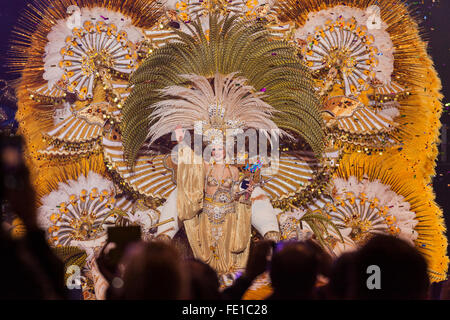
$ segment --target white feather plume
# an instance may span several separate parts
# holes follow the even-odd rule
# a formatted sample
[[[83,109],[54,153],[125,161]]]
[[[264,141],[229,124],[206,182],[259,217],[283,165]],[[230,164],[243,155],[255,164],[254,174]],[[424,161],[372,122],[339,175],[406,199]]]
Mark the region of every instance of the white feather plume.
[[[68,22],[71,17],[64,19],[58,20],[47,36],[48,42],[45,48],[44,63],[44,71],[43,78],[48,81],[48,87],[51,88],[60,80],[64,73],[64,71],[59,64],[62,58],[60,51],[66,46],[66,38],[72,36],[72,31],[71,24]],[[143,32],[138,28],[133,26],[131,18],[127,17],[120,13],[109,10],[105,8],[97,7],[92,8],[81,8],[80,12],[80,26],[74,26],[79,28],[83,26],[84,22],[89,21],[95,24],[98,21],[102,21],[108,24],[114,23],[117,27],[118,31],[124,30],[127,34],[128,40],[134,43],[141,41],[144,37]]]
[[[372,181],[365,179],[360,181],[352,175],[348,180],[337,178],[333,180],[334,186],[336,191],[336,195],[344,199],[347,192],[351,192],[357,197],[364,193],[368,199],[378,199],[378,207],[388,207],[388,215],[395,217],[395,224],[400,230],[399,237],[411,243],[418,238],[418,234],[414,229],[418,222],[415,218],[416,216],[414,212],[410,211],[411,208],[409,203],[404,200],[403,196],[397,194],[391,190],[389,186],[384,184],[378,180]],[[383,224],[380,220],[378,224]]]
[[[308,35],[314,35],[316,28],[325,25],[327,21],[336,19],[341,16],[346,20],[353,18],[355,18],[357,25],[366,26],[370,16],[367,11],[357,8],[339,5],[332,8],[326,9],[316,12],[310,12],[306,24],[296,30],[295,34],[295,38],[302,39],[307,39]],[[390,83],[392,74],[394,69],[394,46],[387,29],[387,25],[383,20],[377,28],[368,29],[368,33],[374,36],[374,45],[381,53],[377,56],[378,64],[375,68],[376,77],[385,84]]]
[[[177,125],[181,125],[186,129],[194,129],[195,123],[199,121],[204,121],[208,123],[211,121],[209,112],[210,106],[219,104],[224,110],[223,121],[241,121],[246,128],[252,128],[264,130],[278,129],[277,125],[271,120],[271,116],[277,110],[262,100],[263,92],[256,92],[252,86],[246,84],[246,78],[236,76],[236,72],[228,75],[215,74],[213,86],[206,77],[192,74],[182,76],[192,84],[188,87],[180,86],[170,86],[161,90],[161,94],[168,98],[152,105],[153,111],[149,119],[151,124],[148,137],[152,143],[160,137],[173,131]]]
[[[87,176],[80,175],[77,180],[69,180],[66,182],[60,182],[56,189],[41,199],[42,204],[38,211],[38,222],[40,226],[46,229],[52,225],[50,218],[52,214],[56,214],[59,213],[59,206],[62,202],[69,201],[71,195],[79,195],[83,189],[89,191],[96,187],[99,191],[106,190],[113,193],[115,189],[113,182],[94,172],[90,171]]]

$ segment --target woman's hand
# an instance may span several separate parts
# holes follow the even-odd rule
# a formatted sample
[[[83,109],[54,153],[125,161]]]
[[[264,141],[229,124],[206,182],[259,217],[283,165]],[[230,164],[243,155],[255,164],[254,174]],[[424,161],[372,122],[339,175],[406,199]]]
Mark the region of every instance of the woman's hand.
[[[99,273],[100,272],[109,284],[110,284],[115,276],[116,270],[115,270],[117,266],[113,265],[110,258],[109,253],[111,250],[115,248],[115,244],[113,243],[106,243],[100,252],[98,258],[97,256],[96,262],[98,269]]]
[[[175,128],[175,132],[176,138],[178,143],[180,143],[184,140],[184,136],[185,134],[183,129],[181,125],[179,125]]]
[[[255,185],[253,181],[250,181],[249,185],[247,189],[247,192],[251,194],[253,191],[255,187]]]

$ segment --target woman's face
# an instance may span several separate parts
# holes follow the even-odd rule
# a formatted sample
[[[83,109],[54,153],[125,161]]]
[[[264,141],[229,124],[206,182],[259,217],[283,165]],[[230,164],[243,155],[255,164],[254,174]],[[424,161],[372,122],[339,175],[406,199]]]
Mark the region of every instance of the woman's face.
[[[225,151],[223,145],[213,145],[212,148],[212,153],[213,159],[217,162],[222,162],[225,157]]]

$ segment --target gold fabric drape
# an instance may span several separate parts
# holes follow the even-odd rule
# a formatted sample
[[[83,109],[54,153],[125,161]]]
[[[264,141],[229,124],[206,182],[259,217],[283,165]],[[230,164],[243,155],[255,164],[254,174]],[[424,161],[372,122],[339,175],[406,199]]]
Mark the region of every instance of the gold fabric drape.
[[[184,223],[187,236],[195,257],[209,264],[220,274],[224,274],[244,268],[248,257],[251,232],[251,205],[235,202],[235,212],[227,214],[223,222],[219,224],[211,223],[206,213],[202,212],[204,196],[204,188],[205,174],[204,165],[199,156],[194,153],[188,146],[183,145],[179,148],[178,155],[177,186],[178,190],[177,199],[177,207],[179,219]]]

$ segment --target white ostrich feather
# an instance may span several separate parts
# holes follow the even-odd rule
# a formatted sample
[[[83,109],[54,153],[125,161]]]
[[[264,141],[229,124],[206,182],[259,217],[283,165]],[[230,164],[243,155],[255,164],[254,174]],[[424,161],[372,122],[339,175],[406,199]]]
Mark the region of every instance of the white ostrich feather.
[[[351,221],[355,215],[360,217],[364,220],[368,219],[370,222],[368,232],[372,234],[383,233],[388,233],[389,226],[385,220],[385,217],[392,217],[394,222],[393,226],[397,227],[400,231],[395,235],[413,245],[419,234],[414,229],[418,223],[415,213],[411,211],[410,204],[400,195],[391,190],[389,186],[384,184],[378,180],[372,181],[366,178],[360,181],[356,177],[352,176],[347,179],[335,178],[332,182],[331,189],[333,190],[332,201],[324,199],[320,199],[314,204],[310,206],[311,210],[322,208],[322,211],[330,216],[331,221],[339,228],[343,241],[333,228],[329,226],[327,232],[334,238],[335,243],[332,249],[335,255],[339,255],[345,252],[356,250],[359,245],[358,239],[354,240],[352,225],[348,225],[346,221]],[[282,231],[292,231],[292,226],[307,212],[303,209],[283,212],[278,215],[278,220]],[[369,206],[377,198],[377,207],[380,209],[387,208],[385,216],[377,215],[377,210],[370,209]],[[355,202],[352,204],[347,200],[350,192],[355,198]],[[337,211],[327,209],[329,204],[335,205],[338,209]],[[307,230],[311,230],[308,224],[304,222],[303,229]],[[363,196],[367,199],[364,205],[360,201]],[[283,235],[293,237],[292,233]]]
[[[307,21],[303,27],[296,29],[295,38],[305,40],[310,35],[314,35],[316,27],[324,26],[329,19],[333,21],[342,16],[346,21],[354,17],[358,25],[366,27],[370,15],[365,11],[361,9],[342,5],[339,5],[332,8],[309,13]],[[389,34],[387,31],[387,25],[383,20],[377,28],[369,29],[368,33],[374,37],[374,46],[379,50],[381,54],[377,56],[378,64],[375,69],[377,79],[386,84],[390,83],[394,67],[394,46]]]
[[[40,226],[46,229],[52,224],[50,219],[51,215],[59,213],[59,209],[58,207],[62,202],[69,201],[71,195],[79,195],[83,189],[89,191],[94,188],[98,188],[99,192],[103,190],[107,190],[114,193],[115,188],[113,182],[106,179],[102,176],[94,172],[90,171],[87,176],[82,175],[76,180],[70,180],[66,182],[60,182],[56,189],[41,199],[42,204],[38,211],[38,222]]]
[[[72,30],[69,20],[71,17],[64,19],[58,20],[47,36],[48,42],[45,48],[44,63],[44,71],[43,78],[48,81],[48,87],[51,88],[59,81],[64,73],[64,70],[58,65],[62,58],[60,51],[66,46],[66,38],[72,36]],[[131,18],[127,17],[120,13],[109,10],[105,8],[97,7],[94,8],[81,8],[80,13],[81,17],[79,26],[71,26],[80,28],[83,26],[84,22],[89,21],[95,24],[98,21],[102,21],[108,24],[114,23],[117,27],[118,31],[125,30],[129,41],[136,43],[144,39],[144,33],[138,28],[133,26]]]
[[[410,211],[410,204],[404,200],[403,196],[397,194],[391,190],[389,186],[384,184],[379,180],[371,181],[367,179],[360,181],[352,175],[348,180],[337,178],[333,180],[334,188],[335,186],[336,195],[345,198],[347,192],[352,192],[357,197],[364,193],[369,200],[378,199],[378,207],[381,208],[385,207],[388,208],[388,215],[395,217],[395,224],[400,230],[399,237],[411,243],[418,238],[418,234],[414,229],[418,222],[415,218],[416,216],[414,212]]]
[[[148,135],[152,143],[160,137],[173,131],[177,125],[182,125],[186,129],[194,129],[196,123],[202,121],[211,124],[210,106],[220,105],[224,110],[223,125],[229,121],[240,122],[247,128],[266,130],[278,129],[277,125],[270,119],[272,115],[276,110],[271,106],[262,100],[263,92],[256,92],[252,86],[246,84],[246,78],[236,76],[236,72],[228,75],[215,74],[213,87],[206,77],[192,74],[182,76],[191,83],[191,87],[177,86],[170,86],[161,90],[161,94],[169,99],[156,103],[151,106],[154,110],[150,116],[151,126]]]
[[[141,208],[131,201],[124,197],[117,197],[114,183],[97,173],[90,171],[87,176],[81,175],[75,180],[59,183],[56,189],[41,199],[42,204],[38,211],[38,224],[46,230],[53,243],[57,245],[76,246],[86,251],[88,255],[92,256],[97,248],[102,247],[106,240],[106,231],[107,227],[115,224],[118,214],[115,210],[119,210],[121,215],[131,224],[140,226],[145,235],[159,219],[158,212]]]
[[[175,10],[176,8],[176,4],[181,1],[177,0],[166,0],[164,3],[165,8],[169,10]]]

